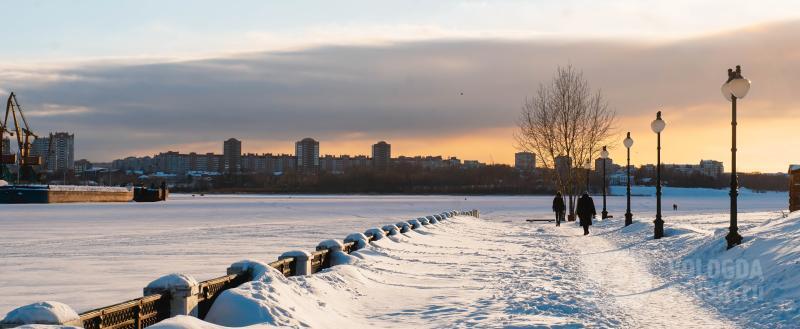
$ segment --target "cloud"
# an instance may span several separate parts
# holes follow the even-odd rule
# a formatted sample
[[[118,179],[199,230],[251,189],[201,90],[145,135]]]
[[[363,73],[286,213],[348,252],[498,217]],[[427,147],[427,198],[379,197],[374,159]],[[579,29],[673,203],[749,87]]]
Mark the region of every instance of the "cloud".
[[[0,88],[16,91],[29,113],[39,113],[31,123],[41,134],[49,130],[76,132],[79,156],[102,161],[137,152],[218,143],[231,136],[245,140],[245,151],[264,149],[251,141],[290,141],[309,136],[324,140],[354,138],[365,140],[421,140],[463,138],[465,129],[493,130],[513,127],[524,97],[531,95],[539,84],[550,79],[556,66],[570,64],[582,69],[593,87],[602,89],[620,116],[649,118],[659,109],[670,109],[665,117],[695,117],[681,122],[717,122],[728,106],[718,91],[729,67],[740,63],[754,84],[741,118],[794,118],[798,105],[795,94],[796,70],[800,65],[800,22],[784,22],[702,37],[661,43],[608,40],[499,40],[493,39],[435,40],[366,46],[331,46],[292,51],[253,53],[193,61],[154,63],[94,63],[58,68],[11,68],[0,75]],[[514,140],[508,138],[509,154]],[[342,153],[328,149],[322,153]]]
[[[56,104],[42,104],[41,107],[32,111],[25,111],[27,117],[55,117],[77,115],[84,115],[93,112],[93,110],[87,107],[83,106],[67,106]]]

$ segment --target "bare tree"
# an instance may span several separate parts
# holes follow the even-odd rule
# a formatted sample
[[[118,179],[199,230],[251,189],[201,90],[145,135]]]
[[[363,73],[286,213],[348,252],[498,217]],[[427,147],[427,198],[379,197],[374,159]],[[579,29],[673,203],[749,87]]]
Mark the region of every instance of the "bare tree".
[[[554,169],[553,184],[568,198],[570,219],[574,219],[575,203],[576,197],[583,188],[583,183],[588,173],[581,169],[583,165],[596,157],[604,144],[612,137],[615,120],[615,111],[611,110],[599,90],[593,91],[581,72],[576,70],[571,66],[558,67],[550,84],[540,84],[535,96],[526,98],[518,124],[519,130],[515,135],[518,148],[535,154],[544,167]]]

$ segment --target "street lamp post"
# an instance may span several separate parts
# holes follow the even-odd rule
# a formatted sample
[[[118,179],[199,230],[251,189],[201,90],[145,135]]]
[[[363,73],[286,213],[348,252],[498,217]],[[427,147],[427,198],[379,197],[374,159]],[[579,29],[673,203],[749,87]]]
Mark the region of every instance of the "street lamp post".
[[[590,190],[589,191],[589,187],[591,168],[591,164],[588,160],[584,165],[584,168],[586,172],[586,193],[588,194]]]
[[[630,162],[630,149],[634,142],[630,136],[630,132],[627,132],[627,136],[623,142],[623,143],[627,150],[627,164],[626,169],[627,193],[627,205],[625,217],[625,227],[632,224],[631,201],[631,185]]]
[[[603,171],[603,177],[602,175],[603,183],[602,185],[603,189],[603,204],[602,219],[608,218],[608,213],[606,207],[606,164],[609,154],[609,153],[604,145],[600,153],[603,163],[602,169]]]
[[[736,156],[737,148],[736,143],[737,113],[736,111],[737,99],[744,98],[748,92],[750,87],[750,81],[741,75],[741,68],[738,64],[735,70],[728,68],[728,77],[725,83],[722,85],[721,90],[726,99],[730,101],[732,105],[732,119],[731,123],[732,129],[732,145],[731,150],[732,158],[730,188],[730,221],[729,232],[726,237],[728,249],[740,244],[742,240],[742,236],[738,232],[738,217],[737,219],[738,209],[737,201],[738,195],[738,181],[736,165]]]
[[[657,111],[657,117],[651,124],[651,128],[657,135],[657,164],[656,168],[657,172],[656,192],[657,201],[656,206],[656,217],[654,221],[654,239],[659,239],[664,236],[664,222],[662,218],[661,209],[661,137],[661,133],[667,125],[661,117],[661,111]]]

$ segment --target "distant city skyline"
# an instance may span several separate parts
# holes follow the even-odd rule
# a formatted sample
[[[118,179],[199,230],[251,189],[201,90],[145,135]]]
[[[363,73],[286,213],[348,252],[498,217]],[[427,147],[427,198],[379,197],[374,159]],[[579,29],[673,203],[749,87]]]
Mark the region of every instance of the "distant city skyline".
[[[718,91],[728,68],[741,63],[744,75],[753,81],[750,95],[739,102],[739,168],[743,171],[784,172],[789,164],[800,162],[800,141],[793,137],[798,123],[795,77],[790,74],[800,63],[800,5],[790,1],[763,3],[743,1],[676,1],[657,3],[624,0],[605,2],[448,1],[424,3],[393,1],[370,4],[359,2],[237,2],[221,15],[213,2],[181,2],[56,3],[28,2],[16,4],[8,23],[12,32],[0,35],[0,41],[9,46],[0,56],[0,99],[15,90],[34,132],[76,131],[76,157],[107,161],[127,155],[150,155],[166,149],[206,151],[233,132],[250,144],[243,152],[292,152],[292,143],[308,134],[325,141],[328,154],[356,154],[381,139],[393,140],[395,154],[441,154],[490,163],[514,164],[514,127],[524,99],[550,78],[558,65],[573,64],[595,88],[602,90],[618,115],[617,138],[608,144],[613,158],[624,158],[623,134],[630,130],[635,143],[631,151],[634,163],[655,163],[655,136],[648,127],[657,110],[664,112],[663,161],[689,164],[700,158],[719,159],[730,168],[730,105]]]

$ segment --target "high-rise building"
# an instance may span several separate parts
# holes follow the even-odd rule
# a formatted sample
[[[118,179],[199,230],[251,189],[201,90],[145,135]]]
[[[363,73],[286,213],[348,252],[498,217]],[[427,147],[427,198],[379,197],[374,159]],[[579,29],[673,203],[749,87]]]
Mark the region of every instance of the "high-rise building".
[[[595,172],[598,176],[603,174],[603,159],[601,158],[597,158],[594,165]],[[611,158],[607,158],[605,159],[606,163],[605,167],[606,175],[608,175],[614,172],[615,170],[613,163],[613,161]]]
[[[385,170],[390,166],[391,158],[391,145],[384,141],[380,141],[372,146],[372,159],[373,167],[380,170]]]
[[[557,173],[562,177],[566,177],[569,173],[572,167],[572,160],[570,156],[560,155],[554,158],[554,166]]]
[[[297,168],[298,171],[306,173],[316,173],[319,169],[319,142],[311,138],[305,138],[296,142],[295,153]]]
[[[288,171],[295,170],[297,165],[296,156],[289,154],[278,154],[274,155],[270,154],[267,154],[267,161],[268,171],[274,174]]]
[[[535,160],[535,154],[530,152],[516,152],[515,155],[515,167],[518,171],[523,172],[531,172],[535,169],[536,165]]]
[[[155,156],[154,161],[156,162],[156,166],[158,170],[168,173],[179,174],[184,174],[186,170],[185,162],[187,162],[187,157],[175,151],[168,151],[166,152],[162,152]]]
[[[65,132],[57,132],[49,135],[49,137],[42,137],[35,139],[31,146],[31,155],[41,157],[44,165],[46,165],[46,169],[52,171],[70,170],[74,169],[74,134],[70,134]]]
[[[724,167],[722,162],[713,160],[701,160],[699,166],[700,172],[704,175],[716,178],[720,177],[724,171]]]
[[[223,154],[224,172],[229,173],[236,173],[241,172],[242,167],[241,158],[241,141],[233,138],[230,138],[223,143]]]

